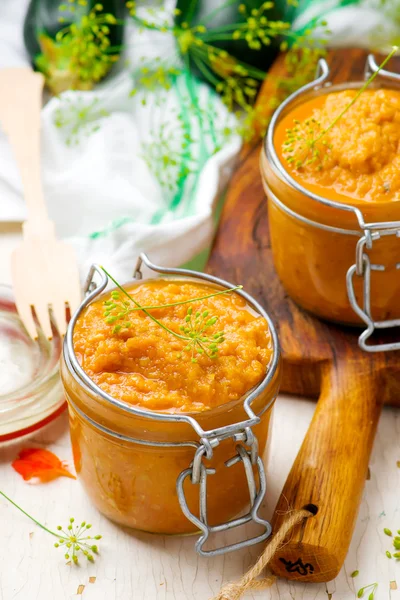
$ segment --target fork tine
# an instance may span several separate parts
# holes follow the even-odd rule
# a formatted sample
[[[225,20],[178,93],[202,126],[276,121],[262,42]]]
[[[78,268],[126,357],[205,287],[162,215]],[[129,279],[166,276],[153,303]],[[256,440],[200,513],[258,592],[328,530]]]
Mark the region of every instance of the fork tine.
[[[38,334],[32,312],[32,307],[28,303],[22,302],[18,302],[18,299],[16,299],[16,307],[20,318],[24,326],[32,340],[36,340],[38,338]]]
[[[67,325],[66,316],[66,309],[65,302],[59,299],[58,299],[52,303],[52,310],[55,322],[60,336],[64,336],[66,332]]]
[[[38,303],[35,307],[35,312],[40,325],[47,339],[52,339],[53,335],[50,321],[49,308],[45,303]]]

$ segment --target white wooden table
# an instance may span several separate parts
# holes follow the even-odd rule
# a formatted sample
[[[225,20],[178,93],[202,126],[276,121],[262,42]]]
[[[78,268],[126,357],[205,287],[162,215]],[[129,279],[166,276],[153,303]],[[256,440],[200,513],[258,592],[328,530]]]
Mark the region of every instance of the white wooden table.
[[[47,484],[29,485],[9,466],[21,447],[44,446],[55,452],[61,459],[72,461],[67,418],[65,414],[30,439],[0,447],[0,488],[36,518],[52,528],[59,524],[66,525],[70,516],[92,523],[94,532],[101,533],[100,554],[93,565],[82,561],[80,567],[66,566],[62,550],[53,548],[54,539],[0,497],[0,600],[207,600],[218,592],[223,582],[237,579],[252,564],[261,550],[261,546],[210,560],[198,557],[193,549],[194,537],[182,538],[155,536],[122,529],[101,516],[90,504],[78,481],[62,478]],[[400,412],[387,407],[382,415],[370,465],[370,478],[367,482],[355,533],[345,565],[339,577],[328,584],[294,584],[281,579],[269,590],[246,594],[246,598],[270,600],[351,600],[361,586],[375,582],[380,583],[374,600],[400,600],[400,562],[386,558],[385,552],[390,546],[390,540],[383,532],[383,528],[400,529],[400,469],[396,466],[400,458]],[[267,466],[268,488],[265,512],[270,516],[283,484],[313,414],[314,403],[281,395],[276,404],[271,447]],[[19,237],[19,226],[2,224],[0,228],[0,282],[9,282],[9,255]],[[355,580],[349,576],[356,568],[361,572]]]

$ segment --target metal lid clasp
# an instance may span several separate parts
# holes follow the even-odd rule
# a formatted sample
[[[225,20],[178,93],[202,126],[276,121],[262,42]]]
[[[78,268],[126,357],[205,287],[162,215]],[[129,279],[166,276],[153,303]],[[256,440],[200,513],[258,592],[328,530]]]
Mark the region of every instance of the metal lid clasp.
[[[244,515],[221,524],[212,526],[208,524],[207,501],[207,478],[216,474],[216,470],[205,466],[203,459],[212,459],[214,449],[222,439],[227,439],[223,432],[224,428],[221,428],[221,435],[217,435],[211,439],[202,439],[191,466],[180,474],[177,480],[177,494],[183,512],[188,519],[201,530],[202,534],[197,541],[195,546],[198,553],[203,556],[208,557],[216,556],[246,547],[264,541],[270,536],[272,529],[270,523],[260,517],[258,513],[266,491],[266,478],[263,463],[258,454],[258,441],[249,427],[243,427],[243,423],[237,423],[237,430],[230,437],[236,441],[241,441],[236,446],[237,454],[225,462],[225,467],[229,468],[238,463],[242,463],[244,468],[249,492],[250,510]],[[251,521],[262,526],[264,530],[261,534],[238,542],[210,550],[204,550],[204,546],[211,534],[218,533],[239,527]],[[190,511],[184,492],[184,484],[188,477],[193,485],[199,484],[199,518]],[[254,472],[254,466],[258,475],[258,484]]]
[[[350,267],[346,276],[346,282],[349,301],[353,309],[368,327],[361,333],[358,340],[360,348],[368,352],[379,352],[396,350],[400,349],[400,342],[372,344],[367,342],[376,329],[385,329],[400,326],[400,319],[390,319],[378,321],[374,320],[371,313],[371,271],[385,271],[387,266],[380,264],[373,264],[364,249],[372,249],[373,243],[385,236],[393,235],[400,239],[400,228],[387,226],[385,229],[385,223],[382,223],[383,228],[379,230],[364,229],[365,234],[358,240],[356,248],[356,259],[355,264]],[[362,307],[357,301],[354,286],[354,276],[363,277],[363,286]],[[399,261],[396,265],[396,269],[400,269]]]

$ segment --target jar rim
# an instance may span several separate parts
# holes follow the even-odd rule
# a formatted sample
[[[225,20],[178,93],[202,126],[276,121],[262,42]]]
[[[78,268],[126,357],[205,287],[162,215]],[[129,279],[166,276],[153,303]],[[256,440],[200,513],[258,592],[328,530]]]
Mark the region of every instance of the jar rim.
[[[85,372],[76,357],[73,346],[73,333],[76,322],[83,309],[87,306],[105,290],[108,284],[108,278],[98,265],[92,265],[87,282],[87,288],[88,294],[72,317],[64,340],[63,349],[65,364],[68,371],[79,384],[83,384],[93,393],[99,396],[108,403],[128,414],[154,421],[173,422],[182,422],[190,425],[200,437],[205,433],[195,417],[198,413],[169,414],[137,407],[121,400],[115,399],[96,384]],[[273,379],[278,369],[280,358],[280,348],[276,329],[269,315],[259,303],[250,295],[241,288],[234,292],[243,297],[249,305],[254,310],[267,321],[272,343],[272,359],[267,367],[265,375],[259,383],[241,397],[223,406],[229,405],[243,401],[244,408],[251,419],[256,417],[251,408],[252,403],[268,386]],[[167,275],[179,276],[183,278],[191,278],[201,281],[207,281],[215,285],[229,289],[234,287],[231,283],[217,277],[204,273],[183,269],[157,267],[142,253],[139,258],[152,270]],[[100,276],[101,281],[94,290],[91,286],[95,272]],[[216,412],[220,407],[216,407],[205,412],[209,415]],[[272,398],[268,408],[276,398]],[[136,281],[142,278],[137,276]]]
[[[263,154],[269,162],[272,169],[277,177],[281,178],[287,184],[296,191],[306,196],[315,203],[321,204],[329,208],[349,213],[353,213],[357,220],[360,232],[372,225],[365,222],[363,213],[356,201],[354,204],[330,200],[311,191],[293,178],[285,168],[276,151],[274,143],[274,136],[276,127],[282,116],[298,99],[301,104],[314,95],[326,95],[332,92],[353,89],[359,89],[366,82],[360,81],[345,82],[336,84],[330,84],[329,79],[330,71],[327,63],[323,58],[319,62],[319,68],[322,73],[311,82],[290,95],[276,110],[273,115],[263,142]],[[374,89],[385,87],[391,89],[399,89],[395,82],[391,79],[390,83],[384,82],[373,82],[369,88]],[[397,224],[397,221],[392,221],[393,225]],[[387,204],[393,205],[393,201]],[[362,207],[366,209],[367,205]]]

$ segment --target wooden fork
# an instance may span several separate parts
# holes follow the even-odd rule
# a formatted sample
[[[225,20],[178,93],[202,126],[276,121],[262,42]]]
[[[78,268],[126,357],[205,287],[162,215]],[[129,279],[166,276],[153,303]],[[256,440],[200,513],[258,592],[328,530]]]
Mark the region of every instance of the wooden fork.
[[[56,239],[54,224],[48,217],[42,188],[40,162],[40,115],[44,77],[28,68],[0,69],[0,122],[10,142],[20,173],[29,217],[23,224],[23,239],[21,244],[12,254],[11,272],[17,310],[30,336],[36,340],[38,334],[32,309],[36,315],[37,322],[48,339],[52,339],[51,313],[60,334],[64,336],[67,325],[66,306],[73,313],[79,305],[81,295],[77,262],[73,249],[68,245]]]

